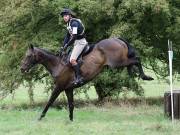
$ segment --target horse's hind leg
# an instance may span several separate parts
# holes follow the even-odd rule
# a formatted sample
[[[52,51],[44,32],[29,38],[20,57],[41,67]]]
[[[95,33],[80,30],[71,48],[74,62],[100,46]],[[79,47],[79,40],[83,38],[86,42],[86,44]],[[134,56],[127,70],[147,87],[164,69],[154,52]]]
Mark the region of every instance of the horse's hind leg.
[[[140,59],[138,57],[134,58],[138,61],[137,62],[133,64],[137,66],[140,74],[140,77],[144,80],[155,80],[151,77],[146,75],[145,74],[142,67]]]
[[[134,69],[133,66],[134,65],[130,65],[126,67],[128,68],[127,69],[129,76],[136,77],[137,77],[137,74],[133,74],[137,72],[138,71]]]
[[[73,93],[73,89],[67,89],[69,90],[65,90],[66,95],[68,100],[69,110],[69,118],[72,122],[73,120],[73,116],[74,104]]]
[[[140,77],[144,80],[155,80],[151,77],[146,75],[145,74],[142,67],[140,59],[137,57],[132,57],[134,58],[130,58],[128,61],[127,69],[130,76],[132,76],[133,72],[132,74],[132,70],[134,65],[138,67]]]
[[[133,76],[133,74],[132,69],[133,65],[129,65],[128,67],[127,65],[127,68],[129,76]]]

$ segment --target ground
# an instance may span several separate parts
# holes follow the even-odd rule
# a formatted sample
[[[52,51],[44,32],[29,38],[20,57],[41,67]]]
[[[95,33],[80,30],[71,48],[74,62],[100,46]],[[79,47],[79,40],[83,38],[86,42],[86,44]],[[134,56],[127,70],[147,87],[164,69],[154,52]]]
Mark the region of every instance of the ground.
[[[163,93],[170,88],[169,87],[168,84],[160,83],[156,81],[152,82],[147,82],[142,85],[145,87],[145,97],[138,97],[131,93],[128,96],[131,98],[127,99],[120,98],[119,100],[107,101],[105,103],[99,104],[96,101],[97,96],[93,90],[89,93],[91,99],[88,101],[84,101],[84,95],[76,96],[75,103],[74,118],[73,122],[69,121],[67,108],[66,103],[62,98],[63,103],[56,102],[56,107],[50,108],[45,118],[41,121],[37,120],[46,102],[48,97],[43,91],[42,85],[37,85],[35,89],[35,98],[36,106],[29,106],[29,100],[27,94],[27,88],[22,87],[18,89],[13,100],[11,96],[0,102],[0,135],[100,135],[146,135],[174,135],[179,134],[180,130],[180,121],[175,121],[172,124],[171,120],[164,115],[163,98]],[[175,83],[176,87],[177,89],[180,83]]]

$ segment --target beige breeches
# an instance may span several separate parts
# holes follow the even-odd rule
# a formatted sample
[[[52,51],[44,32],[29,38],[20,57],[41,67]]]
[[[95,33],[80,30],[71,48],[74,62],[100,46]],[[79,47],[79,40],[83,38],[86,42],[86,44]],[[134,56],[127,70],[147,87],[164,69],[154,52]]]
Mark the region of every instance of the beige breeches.
[[[71,63],[71,60],[77,60],[78,56],[80,55],[84,48],[87,44],[87,42],[85,38],[79,40],[75,40],[74,45],[74,47],[71,54],[70,61]]]

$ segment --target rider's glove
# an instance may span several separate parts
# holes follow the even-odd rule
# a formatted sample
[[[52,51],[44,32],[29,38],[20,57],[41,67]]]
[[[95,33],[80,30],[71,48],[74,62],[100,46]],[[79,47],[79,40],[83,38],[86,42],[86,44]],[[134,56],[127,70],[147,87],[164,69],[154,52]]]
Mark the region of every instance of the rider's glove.
[[[60,52],[65,50],[64,47],[60,47]]]

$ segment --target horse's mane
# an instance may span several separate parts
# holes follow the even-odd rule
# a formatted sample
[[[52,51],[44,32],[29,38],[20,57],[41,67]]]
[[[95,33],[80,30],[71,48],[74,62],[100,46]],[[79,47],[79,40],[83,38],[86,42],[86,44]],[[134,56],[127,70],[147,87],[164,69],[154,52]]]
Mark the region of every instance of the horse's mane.
[[[41,48],[35,47],[36,49],[42,51],[40,52],[44,52],[50,55],[57,56],[52,52],[51,52],[48,50]]]

